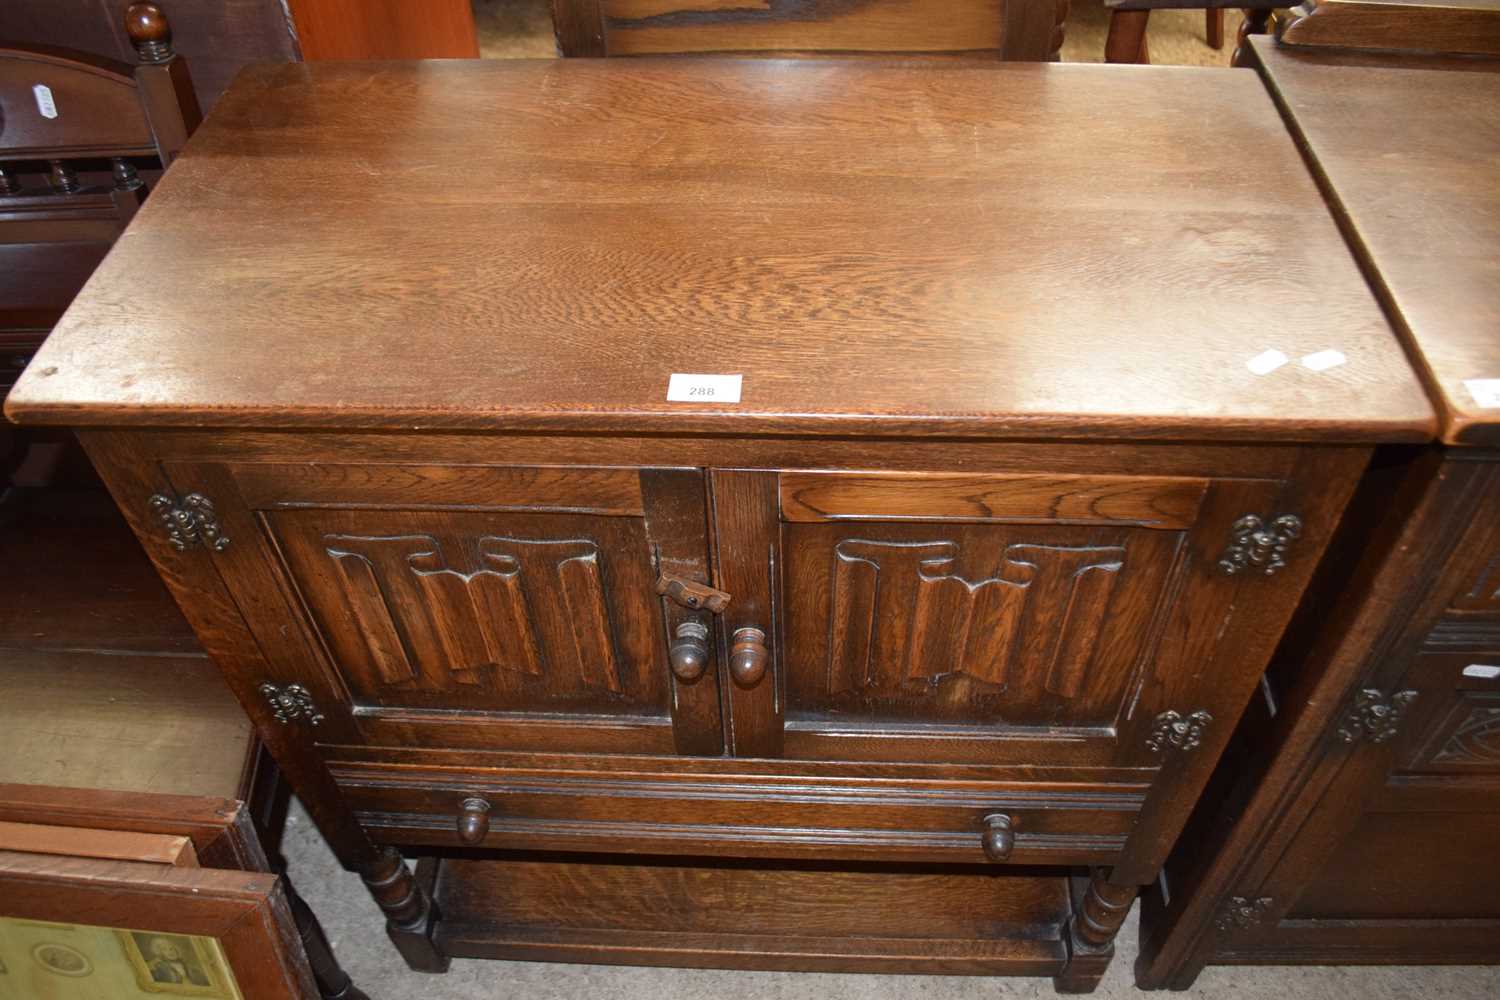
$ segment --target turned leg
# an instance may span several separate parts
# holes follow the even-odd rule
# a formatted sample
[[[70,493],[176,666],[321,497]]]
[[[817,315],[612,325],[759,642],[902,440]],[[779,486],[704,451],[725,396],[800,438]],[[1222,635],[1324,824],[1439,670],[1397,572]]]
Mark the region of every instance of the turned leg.
[[[1146,32],[1150,14],[1149,10],[1117,10],[1112,12],[1105,46],[1105,62],[1110,63],[1149,63],[1146,45]]]
[[[1091,878],[1074,880],[1075,909],[1068,930],[1069,961],[1063,972],[1054,978],[1054,987],[1060,993],[1089,993],[1095,989],[1108,966],[1114,951],[1114,940],[1138,892],[1138,886],[1116,886],[1108,881],[1108,870],[1100,868],[1094,871]]]
[[[446,972],[450,961],[438,948],[432,936],[440,915],[436,905],[425,888],[416,880],[399,853],[389,846],[381,849],[376,860],[360,868],[360,874],[371,894],[388,918],[387,929],[389,936],[410,967],[417,971]]]
[[[324,931],[314,913],[283,874],[283,884],[299,933],[322,1000],[368,1000],[367,995],[353,985],[349,976],[338,963]]]
[[[1206,17],[1206,40],[1209,47],[1215,50],[1221,50],[1224,45],[1225,13],[1223,8],[1210,8],[1205,11]]]
[[[1244,11],[1244,18],[1237,34],[1237,45],[1231,59],[1231,65],[1237,67],[1248,66],[1248,39],[1250,35],[1266,33],[1272,13],[1271,9],[1254,9]]]

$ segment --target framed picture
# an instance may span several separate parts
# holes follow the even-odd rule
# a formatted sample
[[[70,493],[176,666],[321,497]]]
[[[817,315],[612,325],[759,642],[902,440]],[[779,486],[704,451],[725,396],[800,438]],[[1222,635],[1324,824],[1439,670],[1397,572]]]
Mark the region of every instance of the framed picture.
[[[180,867],[144,862],[107,860],[0,851],[0,975],[24,996],[141,998],[194,997],[203,1000],[317,1000],[318,992],[300,952],[296,927],[276,876],[267,873]]]
[[[125,930],[116,930],[116,937],[135,974],[136,984],[143,992],[212,998],[216,1000],[236,1000],[232,976],[225,967],[214,940],[201,936]]]

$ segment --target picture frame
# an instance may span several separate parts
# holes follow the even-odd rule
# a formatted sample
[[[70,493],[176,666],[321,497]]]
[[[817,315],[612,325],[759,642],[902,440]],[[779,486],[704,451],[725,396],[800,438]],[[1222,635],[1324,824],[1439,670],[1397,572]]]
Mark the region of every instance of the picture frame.
[[[143,992],[207,998],[214,1000],[236,1000],[234,987],[215,942],[207,937],[148,931],[115,929],[115,936],[134,973],[138,988]]]
[[[319,993],[301,954],[298,932],[278,877],[268,873],[170,866],[152,863],[0,851],[0,917],[112,932],[111,948],[88,953],[84,945],[68,946],[77,958],[53,943],[44,959],[27,954],[27,960],[64,980],[70,971],[84,975],[105,969],[105,962],[125,960],[139,995],[217,1000],[317,1000]],[[13,947],[7,953],[12,974],[20,960]]]

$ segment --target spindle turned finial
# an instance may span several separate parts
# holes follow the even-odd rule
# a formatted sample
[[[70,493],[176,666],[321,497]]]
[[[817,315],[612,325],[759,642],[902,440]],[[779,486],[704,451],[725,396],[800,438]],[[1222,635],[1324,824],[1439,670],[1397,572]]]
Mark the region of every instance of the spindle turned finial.
[[[125,29],[143,63],[164,63],[174,57],[171,45],[172,32],[166,17],[158,4],[150,2],[135,2],[128,7],[125,14]]]

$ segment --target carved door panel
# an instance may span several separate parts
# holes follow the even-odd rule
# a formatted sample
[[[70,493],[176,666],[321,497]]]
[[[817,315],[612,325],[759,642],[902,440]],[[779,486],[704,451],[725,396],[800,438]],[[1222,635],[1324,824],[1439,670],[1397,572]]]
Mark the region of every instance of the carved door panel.
[[[1364,639],[1364,678],[1329,715],[1319,754],[1283,809],[1298,821],[1267,844],[1234,888],[1240,897],[1260,904],[1252,918],[1234,922],[1227,947],[1303,949],[1313,957],[1341,954],[1384,961],[1391,955],[1481,954],[1492,946],[1500,870],[1494,863],[1495,830],[1500,829],[1500,585],[1500,499],[1488,469],[1450,462],[1433,494],[1444,501],[1426,519],[1407,528],[1399,545],[1430,543],[1420,575],[1399,581],[1408,591],[1378,591],[1396,633]],[[1458,529],[1449,533],[1433,528],[1438,520]],[[1443,943],[1424,952],[1426,938]]]
[[[200,484],[216,505],[221,531],[232,540],[213,559],[280,677],[268,679],[267,697],[282,698],[290,715],[318,715],[319,742],[387,746],[716,754],[723,748],[713,655],[701,677],[680,682],[668,667],[668,636],[688,623],[713,631],[712,615],[659,598],[655,585],[662,572],[706,584],[708,563],[703,476],[699,470],[486,467],[215,465],[171,465],[173,484]]]
[[[1214,683],[1215,666],[1237,655],[1220,641],[1234,617],[1255,614],[1299,528],[1272,508],[1279,482],[1170,477],[715,471],[712,489],[723,585],[738,594],[724,629],[771,628],[779,639],[770,681],[729,687],[733,752],[802,758],[1141,768],[1157,767],[1166,752],[1195,744],[1213,715],[1239,711],[1244,698]],[[737,568],[731,550],[754,563]]]

